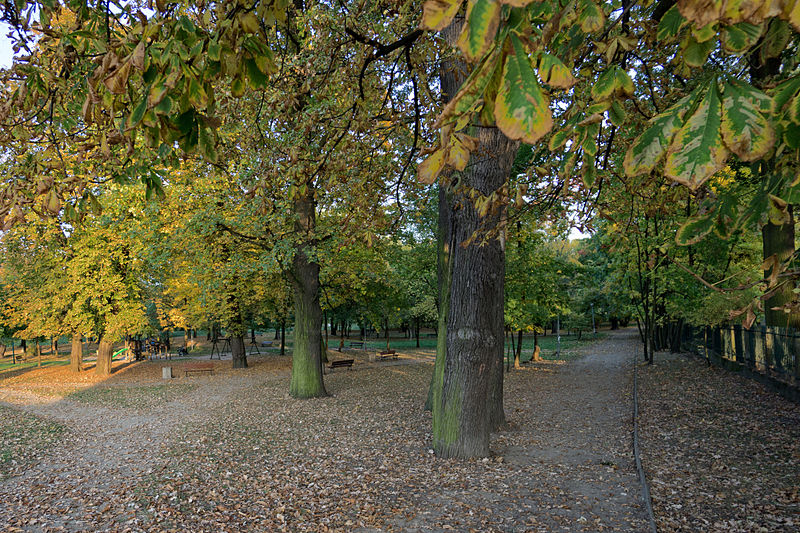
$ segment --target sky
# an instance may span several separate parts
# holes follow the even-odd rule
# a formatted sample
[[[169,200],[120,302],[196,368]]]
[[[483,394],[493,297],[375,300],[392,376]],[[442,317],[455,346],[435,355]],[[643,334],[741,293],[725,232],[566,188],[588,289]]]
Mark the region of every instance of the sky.
[[[11,66],[12,51],[10,41],[7,36],[8,28],[5,24],[0,23],[0,68],[6,68]]]

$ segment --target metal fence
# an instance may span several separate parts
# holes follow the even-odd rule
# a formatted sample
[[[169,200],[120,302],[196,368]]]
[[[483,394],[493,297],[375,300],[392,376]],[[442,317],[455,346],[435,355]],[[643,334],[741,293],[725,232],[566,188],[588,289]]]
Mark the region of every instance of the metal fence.
[[[733,326],[705,327],[686,326],[682,332],[681,347],[709,359],[719,359],[796,388],[800,385],[800,331],[788,328],[760,326],[747,329],[739,325]]]

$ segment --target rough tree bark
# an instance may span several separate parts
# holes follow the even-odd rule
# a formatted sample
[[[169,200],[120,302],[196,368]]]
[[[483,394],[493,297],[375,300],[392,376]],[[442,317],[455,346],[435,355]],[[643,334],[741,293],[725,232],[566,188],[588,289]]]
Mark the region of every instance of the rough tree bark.
[[[296,216],[295,229],[301,240],[296,248],[292,268],[293,272],[292,281],[294,291],[295,323],[290,392],[291,396],[297,398],[323,397],[327,395],[324,385],[321,351],[322,343],[321,333],[322,321],[322,313],[320,302],[319,264],[309,257],[309,251],[312,246],[316,222],[316,207],[313,196],[314,192],[313,183],[307,183],[307,193],[295,199],[294,210]]]
[[[233,335],[232,333],[231,337],[232,367],[235,368],[248,368],[244,339],[244,335]]]
[[[778,225],[768,222],[762,228],[762,243],[764,260],[775,254],[780,262],[785,261],[793,255],[795,250],[795,231],[792,207],[788,206],[790,219],[786,224]],[[767,326],[772,326],[800,328],[800,313],[786,313],[781,308],[795,299],[794,284],[786,282],[764,303],[765,322]],[[765,277],[770,277],[771,269],[764,272]]]
[[[441,247],[443,254],[439,339],[433,386],[433,437],[434,449],[438,456],[464,458],[489,456],[489,432],[505,422],[502,403],[503,313],[503,298],[505,261],[503,235],[492,235],[481,245],[461,246],[478,230],[497,230],[501,217],[500,209],[481,218],[465,192],[471,188],[487,195],[502,188],[511,168],[518,143],[509,140],[495,127],[479,127],[474,133],[478,140],[478,148],[472,155],[469,166],[453,182],[458,184],[448,194],[440,195],[440,221],[447,225],[439,230],[445,239]],[[457,92],[467,68],[462,64],[449,60],[443,62],[440,77],[443,94],[449,99]],[[458,19],[442,33],[450,42],[454,41],[462,22]]]
[[[112,357],[112,341],[105,337],[101,337],[98,348],[97,362],[95,371],[97,375],[106,376],[111,375]]]
[[[77,373],[83,371],[83,360],[82,341],[80,335],[73,335],[71,344],[70,361],[70,370]]]

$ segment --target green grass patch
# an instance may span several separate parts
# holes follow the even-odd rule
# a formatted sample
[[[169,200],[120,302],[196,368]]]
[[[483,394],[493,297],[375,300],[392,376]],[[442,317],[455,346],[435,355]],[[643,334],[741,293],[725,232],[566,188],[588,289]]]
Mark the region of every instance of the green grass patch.
[[[14,370],[18,370],[36,367],[38,362],[34,359],[23,362],[12,363],[11,358],[6,361],[0,362],[0,372],[11,369]],[[42,367],[61,366],[67,365],[70,361],[58,359],[60,360],[42,360]]]
[[[56,422],[4,406],[0,406],[0,481],[22,472],[29,465],[34,463],[42,452],[49,448],[59,445],[66,432],[66,427]]]
[[[557,338],[555,335],[539,336],[539,343],[541,351],[541,357],[546,360],[570,360],[578,358],[581,355],[578,349],[595,341],[605,338],[606,333],[598,333],[595,338],[591,333],[584,333],[580,340],[574,335],[567,336],[562,334],[560,345],[560,352]],[[534,345],[534,341],[533,337],[524,337],[521,361],[529,361],[532,357]]]
[[[148,409],[177,399],[194,390],[197,386],[188,384],[176,385],[170,385],[164,384],[160,385],[132,387],[123,386],[93,387],[70,393],[66,398],[89,405],[116,408]]]

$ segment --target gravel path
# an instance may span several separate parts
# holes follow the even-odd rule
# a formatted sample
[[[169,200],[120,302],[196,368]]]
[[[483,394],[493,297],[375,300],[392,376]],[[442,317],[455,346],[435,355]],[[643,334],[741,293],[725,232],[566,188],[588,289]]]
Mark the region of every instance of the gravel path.
[[[546,362],[506,376],[506,410],[510,426],[492,438],[493,458],[475,461],[438,460],[430,452],[430,416],[421,410],[431,370],[429,362],[403,361],[378,365],[356,365],[352,372],[335,372],[325,378],[331,397],[303,402],[289,398],[287,371],[255,368],[173,380],[197,386],[176,400],[145,409],[114,409],[66,400],[48,401],[0,386],[0,401],[64,422],[73,434],[64,446],[53,449],[24,474],[0,483],[0,530],[47,531],[328,531],[647,531],[631,449],[631,354],[639,345],[631,332],[622,332],[584,348],[585,356],[569,363]]]

